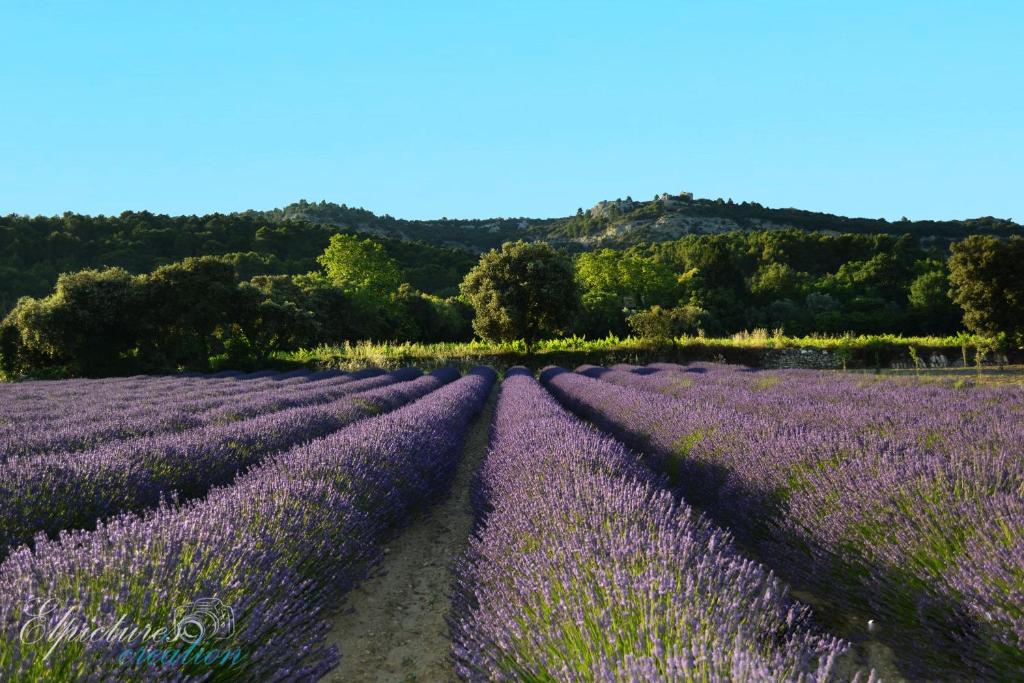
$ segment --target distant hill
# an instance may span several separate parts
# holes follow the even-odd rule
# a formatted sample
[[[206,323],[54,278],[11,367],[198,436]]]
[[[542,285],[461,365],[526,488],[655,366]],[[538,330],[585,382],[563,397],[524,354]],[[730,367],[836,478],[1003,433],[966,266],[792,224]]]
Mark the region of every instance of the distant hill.
[[[521,239],[547,239],[566,219],[498,218],[492,219],[442,219],[425,221],[398,219],[387,214],[378,215],[368,210],[324,201],[313,203],[301,200],[283,208],[266,211],[247,211],[240,215],[258,218],[268,222],[303,221],[319,224],[346,227],[355,231],[380,237],[421,242],[479,252],[500,246],[503,242]]]
[[[609,200],[562,218],[522,218],[407,220],[330,202],[311,203],[303,200],[279,209],[198,216],[169,216],[146,212],[125,212],[117,216],[86,216],[69,212],[57,217],[0,216],[0,316],[12,307],[19,296],[48,294],[60,273],[115,265],[137,274],[189,256],[228,255],[243,279],[258,274],[295,274],[318,268],[316,258],[327,245],[330,235],[340,230],[376,236],[402,268],[405,279],[419,289],[443,296],[454,295],[463,276],[475,262],[478,253],[516,239],[546,240],[569,251],[661,243],[692,235],[791,228],[838,233],[913,235],[922,247],[944,252],[949,243],[977,233],[1005,236],[1024,234],[1020,224],[990,217],[967,220],[890,222],[880,219],[849,218],[794,209],[772,209],[753,203],[696,199],[685,193],[678,195],[663,194],[650,201]]]
[[[790,208],[769,208],[755,202],[735,203],[731,200],[694,198],[688,193],[673,195],[664,193],[648,201],[636,201],[631,198],[602,201],[588,210],[579,209],[574,216],[547,219],[524,218],[409,220],[398,219],[386,214],[379,216],[370,211],[327,202],[311,203],[303,200],[280,209],[244,213],[272,222],[295,220],[346,227],[361,232],[395,239],[419,241],[480,252],[515,239],[543,239],[573,251],[675,240],[685,235],[792,228],[830,233],[913,235],[924,246],[943,246],[972,234],[1024,235],[1024,228],[1011,220],[988,217],[962,220],[922,221],[853,218]]]

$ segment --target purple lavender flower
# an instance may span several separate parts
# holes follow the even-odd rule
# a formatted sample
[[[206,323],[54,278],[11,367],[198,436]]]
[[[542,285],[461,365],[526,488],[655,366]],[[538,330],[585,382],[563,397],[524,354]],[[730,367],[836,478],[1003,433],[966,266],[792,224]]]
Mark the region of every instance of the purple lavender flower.
[[[102,524],[93,532],[73,532],[15,551],[0,567],[0,681],[126,680],[317,680],[337,662],[338,652],[323,645],[326,627],[321,613],[360,578],[378,556],[381,533],[403,520],[410,507],[433,497],[448,484],[458,460],[465,431],[488,394],[495,376],[489,369],[478,369],[437,389],[438,379],[427,376],[413,382],[434,383],[435,390],[414,403],[345,428],[269,459],[230,486],[213,490],[205,499],[179,507],[163,505],[147,516],[123,515]],[[201,598],[216,599],[233,610],[233,630],[222,646],[237,649],[241,658],[220,670],[194,663],[159,667],[123,659],[124,645],[103,637],[95,642],[63,641],[46,657],[51,641],[21,637],[42,599],[77,608],[72,623],[112,627],[120,617],[133,624],[172,625],[178,609]]]
[[[543,381],[562,403],[643,452],[689,500],[728,527],[788,580],[824,597],[842,611],[869,615],[874,626],[872,635],[891,643],[912,675],[927,678],[1024,678],[1024,548],[1018,541],[1024,528],[1024,509],[1014,503],[1024,490],[1024,391],[1017,387],[977,388],[966,391],[944,386],[906,384],[863,376],[802,370],[760,371],[724,366],[685,367],[655,364],[653,373],[583,367],[580,374],[552,368],[542,373]]]
[[[728,535],[674,499],[656,476],[619,443],[570,415],[523,369],[511,369],[504,382],[493,425],[491,449],[479,479],[483,521],[459,570],[459,582],[452,616],[453,650],[461,676],[470,680],[827,680],[847,644],[810,629],[808,610],[788,598],[786,587],[761,566],[740,556]]]
[[[96,521],[121,512],[137,511],[156,506],[163,497],[175,496],[182,501],[203,495],[212,486],[229,482],[237,473],[273,454],[415,399],[459,376],[452,368],[438,370],[422,380],[410,381],[422,372],[409,368],[329,390],[330,402],[283,410],[224,425],[214,424],[181,432],[112,442],[88,453],[56,453],[13,459],[0,470],[0,560],[10,547],[29,542],[38,532],[54,536],[58,531],[93,527]]]

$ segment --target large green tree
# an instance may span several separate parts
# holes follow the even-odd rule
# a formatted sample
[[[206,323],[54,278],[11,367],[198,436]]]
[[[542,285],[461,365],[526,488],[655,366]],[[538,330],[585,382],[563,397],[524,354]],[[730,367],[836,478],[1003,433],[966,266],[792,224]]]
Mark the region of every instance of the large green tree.
[[[1024,276],[1021,272],[1021,265],[1024,261],[1024,238],[1012,237],[1005,241],[989,236],[974,235],[952,246],[949,266],[950,296],[964,310],[964,323],[973,331],[988,335],[1006,333],[1020,343],[1024,337]]]
[[[370,239],[360,239],[352,235],[334,234],[324,252],[317,260],[324,269],[329,282],[351,296],[358,302],[371,306],[381,306],[397,291],[401,281],[401,273],[395,261],[388,256],[381,244]]]
[[[579,305],[579,298],[571,262],[545,242],[518,242],[504,244],[501,249],[488,251],[462,281],[461,290],[474,309],[473,329],[482,338],[493,341],[509,341],[523,339],[529,348],[544,335],[562,333],[573,319]]]
[[[284,301],[271,297],[257,285],[251,282],[239,284],[236,296],[238,303],[235,319],[230,327],[228,354],[230,358],[257,362],[266,358],[274,351],[290,351],[301,347],[315,334],[316,322],[313,313],[291,301]]]
[[[911,282],[908,292],[912,329],[934,334],[953,334],[961,327],[962,311],[950,298],[949,293],[950,285],[945,263],[935,260],[921,262],[920,274]]]
[[[576,331],[592,337],[601,337],[609,333],[624,334],[626,330],[626,316],[629,311],[654,305],[669,306],[675,303],[681,290],[677,276],[669,265],[636,249],[621,251],[608,249],[585,253],[577,256],[574,263],[576,276],[581,292],[582,311],[575,324]]]
[[[633,250],[619,251],[604,249],[599,251],[582,253],[576,259],[575,265],[577,280],[585,293],[607,292],[623,298],[633,299],[635,307],[669,304],[674,302],[677,282],[675,274],[667,264]]]
[[[114,373],[124,368],[124,356],[135,344],[140,318],[144,311],[136,278],[118,267],[102,270],[86,270],[64,274],[59,277],[53,293],[41,299],[22,297],[0,326],[0,362],[5,372],[13,374],[44,369],[79,375],[94,375]]]
[[[216,257],[198,257],[163,266],[142,279],[142,296],[147,310],[145,327],[140,342],[140,357],[155,367],[183,367],[199,370],[207,369],[210,355],[221,352],[221,342],[228,328],[238,317],[241,303],[236,275],[232,264]]]

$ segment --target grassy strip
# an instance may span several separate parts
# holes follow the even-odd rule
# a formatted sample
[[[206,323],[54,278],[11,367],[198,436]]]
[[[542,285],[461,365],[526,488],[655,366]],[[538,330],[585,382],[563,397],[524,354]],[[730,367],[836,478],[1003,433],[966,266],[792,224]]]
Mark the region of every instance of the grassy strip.
[[[971,365],[994,358],[995,344],[984,338],[966,334],[953,337],[905,337],[900,335],[824,336],[793,337],[756,330],[722,338],[684,337],[657,341],[613,336],[595,340],[573,337],[540,341],[529,351],[524,342],[496,343],[476,341],[462,343],[356,342],[278,354],[274,360],[283,367],[305,366],[351,370],[367,367],[392,368],[410,364],[426,368],[454,365],[464,368],[483,363],[502,368],[521,365],[536,369],[552,364],[574,366],[582,364],[609,365],[617,363],[645,363],[659,360],[681,362],[700,360],[739,363],[755,367],[763,365],[768,352],[786,349],[804,349],[828,352],[834,356],[835,364],[856,368],[884,368],[895,365],[925,365],[933,354],[942,354],[948,361]]]

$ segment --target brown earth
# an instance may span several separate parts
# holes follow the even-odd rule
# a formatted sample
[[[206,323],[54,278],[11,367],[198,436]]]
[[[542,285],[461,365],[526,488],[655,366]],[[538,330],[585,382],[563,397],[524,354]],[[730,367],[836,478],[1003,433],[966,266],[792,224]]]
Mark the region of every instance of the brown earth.
[[[449,612],[453,577],[452,568],[467,546],[473,521],[469,503],[470,484],[486,454],[490,425],[497,394],[496,387],[486,405],[467,435],[463,455],[449,494],[437,504],[415,512],[408,525],[385,546],[385,557],[370,577],[354,589],[343,602],[328,636],[328,642],[337,645],[341,653],[340,665],[321,680],[326,683],[374,681],[457,681],[450,658],[451,641],[445,618]]]

